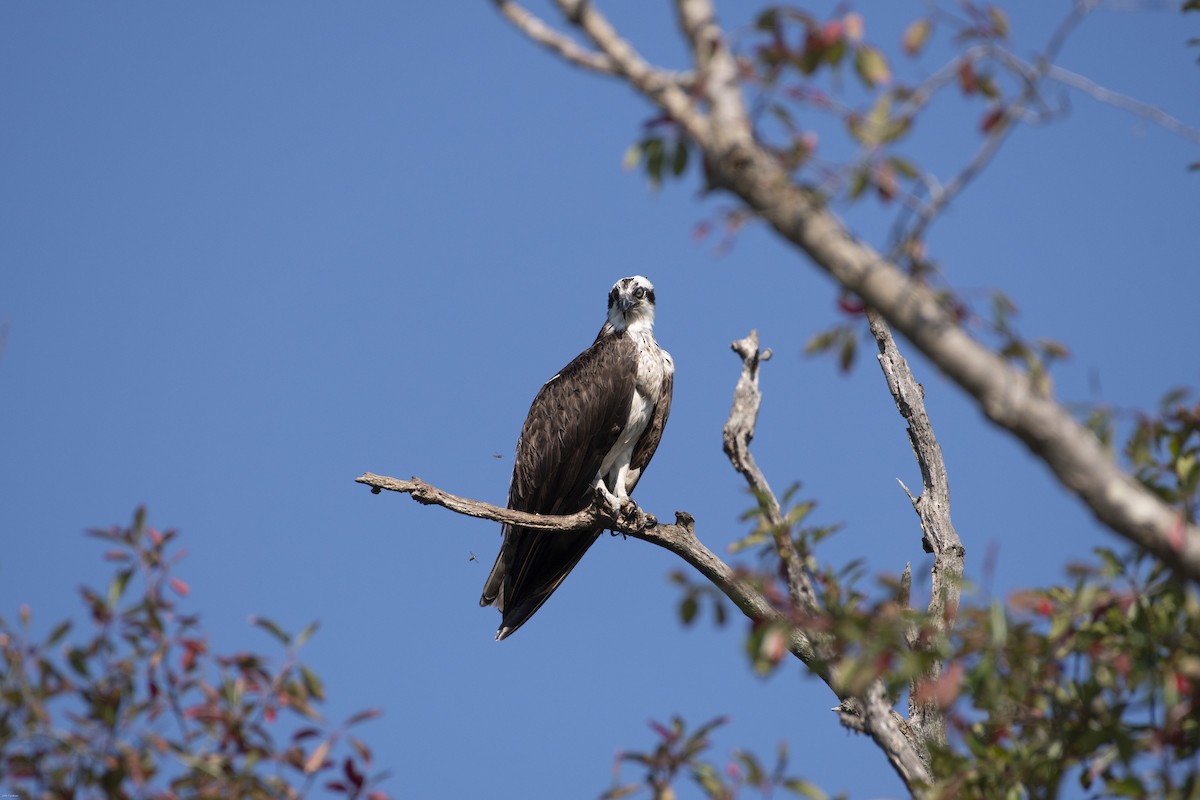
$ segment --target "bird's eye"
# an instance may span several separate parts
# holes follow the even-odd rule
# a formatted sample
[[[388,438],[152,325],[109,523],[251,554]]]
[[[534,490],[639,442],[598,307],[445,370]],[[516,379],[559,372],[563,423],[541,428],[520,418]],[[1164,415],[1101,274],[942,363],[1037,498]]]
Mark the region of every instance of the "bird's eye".
[[[637,287],[633,293],[634,297],[639,300],[645,297],[646,293],[645,288],[641,287]]]

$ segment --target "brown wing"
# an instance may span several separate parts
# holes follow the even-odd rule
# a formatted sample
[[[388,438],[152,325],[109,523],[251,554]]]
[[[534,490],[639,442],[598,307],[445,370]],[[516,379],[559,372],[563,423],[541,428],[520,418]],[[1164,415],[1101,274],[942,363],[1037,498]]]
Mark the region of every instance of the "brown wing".
[[[508,503],[509,508],[544,514],[570,514],[582,510],[591,500],[591,487],[605,454],[612,448],[627,420],[635,386],[636,361],[632,343],[623,335],[602,336],[541,389],[530,408],[518,445]],[[515,526],[505,526],[503,545],[481,595],[481,606],[495,603],[502,613],[501,640],[516,630],[545,602],[604,529],[564,534],[543,532]]]

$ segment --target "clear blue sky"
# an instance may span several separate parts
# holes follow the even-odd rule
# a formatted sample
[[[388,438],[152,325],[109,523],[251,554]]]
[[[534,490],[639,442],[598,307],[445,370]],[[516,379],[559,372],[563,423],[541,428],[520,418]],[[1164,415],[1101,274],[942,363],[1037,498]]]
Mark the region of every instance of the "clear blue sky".
[[[619,164],[649,110],[624,87],[565,68],[512,32],[487,3],[143,3],[4,3],[0,9],[0,320],[7,326],[0,375],[0,615],[28,603],[42,629],[79,608],[74,589],[107,574],[84,529],[124,521],[144,502],[156,526],[180,528],[189,556],[179,569],[218,649],[273,646],[246,618],[263,614],[292,629],[323,622],[304,656],[326,680],[332,718],[377,705],[386,716],[360,730],[395,777],[384,788],[409,797],[593,797],[608,786],[615,752],[653,744],[646,720],[681,714],[696,724],[726,713],[733,722],[715,738],[720,759],[738,745],[769,755],[786,740],[798,774],[855,798],[897,795],[901,785],[872,745],[839,729],[829,691],[792,665],[767,682],[754,678],[740,651],[742,626],[681,628],[667,574],[681,565],[645,543],[603,537],[553,599],[513,639],[495,644],[496,612],[476,605],[499,541],[498,526],[369,492],[352,480],[364,471],[423,478],[461,494],[502,503],[519,426],[538,387],[592,340],[614,279],[643,272],[658,285],[658,336],[678,364],[674,410],[660,451],[637,493],[648,512],[692,511],[701,537],[718,553],[747,530],[738,516],[750,503],[721,451],[720,434],[739,367],[727,344],[756,326],[777,355],[763,370],[764,404],[754,451],[777,489],[799,480],[820,505],[815,520],[847,525],[819,554],[837,563],[863,557],[870,574],[927,569],[915,517],[894,479],[920,485],[901,422],[870,358],[849,377],[801,353],[809,335],[840,319],[832,286],[800,257],[751,226],[724,255],[690,233],[727,203],[699,198],[696,174],[657,193]],[[992,169],[938,225],[930,245],[953,285],[975,297],[1001,286],[1019,303],[1024,332],[1067,341],[1074,357],[1055,373],[1061,398],[1146,408],[1173,385],[1200,383],[1195,309],[1200,293],[1197,148],[1129,115],[1074,95],[1065,121],[1020,132]],[[1115,541],[921,359],[913,359],[950,467],[953,509],[973,580],[994,552],[993,593],[1056,579],[1065,561]],[[1097,14],[1063,52],[1064,65],[1197,122],[1196,20],[1165,12]],[[613,16],[650,57],[681,65],[676,28],[665,7],[621,3]],[[917,158],[969,153],[976,113],[926,125]],[[1023,3],[1012,19],[1019,52],[1033,53],[1068,3]],[[923,4],[863,4],[868,35],[894,47],[900,24]],[[875,241],[889,210],[868,204],[846,213]]]

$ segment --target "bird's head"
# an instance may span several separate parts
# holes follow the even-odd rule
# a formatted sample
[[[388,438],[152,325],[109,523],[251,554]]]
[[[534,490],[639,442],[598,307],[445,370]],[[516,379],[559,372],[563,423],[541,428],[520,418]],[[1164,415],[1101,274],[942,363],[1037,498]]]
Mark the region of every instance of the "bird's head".
[[[617,333],[626,330],[652,330],[655,312],[655,296],[653,284],[644,276],[636,275],[618,280],[613,286],[608,297],[608,322]]]

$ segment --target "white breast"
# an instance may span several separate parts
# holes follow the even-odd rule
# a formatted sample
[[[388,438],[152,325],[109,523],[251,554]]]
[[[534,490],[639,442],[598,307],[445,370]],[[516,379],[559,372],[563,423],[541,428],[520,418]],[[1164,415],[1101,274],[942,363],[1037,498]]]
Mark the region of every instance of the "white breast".
[[[598,477],[613,493],[622,498],[626,497],[631,458],[636,445],[652,418],[655,409],[661,397],[663,381],[667,374],[673,373],[673,362],[668,353],[659,347],[649,331],[627,332],[636,344],[638,362],[634,393],[629,413],[629,418],[620,436],[603,460]]]

